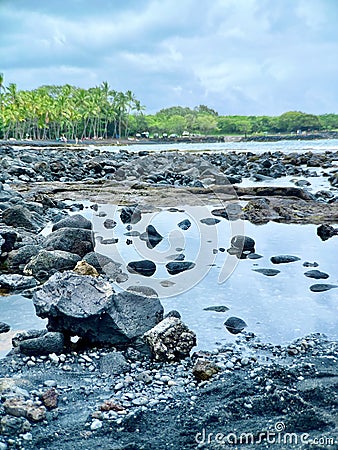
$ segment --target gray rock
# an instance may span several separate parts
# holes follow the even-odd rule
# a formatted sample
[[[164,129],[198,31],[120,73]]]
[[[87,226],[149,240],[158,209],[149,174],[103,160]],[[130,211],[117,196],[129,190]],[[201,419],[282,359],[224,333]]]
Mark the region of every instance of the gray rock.
[[[120,218],[123,224],[134,224],[138,223],[141,219],[141,212],[137,205],[132,205],[134,206],[130,206],[122,208],[122,210],[120,214]]]
[[[113,219],[111,219],[107,218],[104,222],[103,224],[106,229],[110,229],[114,228],[117,224],[117,222]]]
[[[148,248],[153,248],[157,245],[163,240],[163,236],[160,235],[157,231],[153,225],[150,225],[146,227],[146,232],[145,232],[140,235],[140,239],[146,241]]]
[[[0,235],[2,239],[1,246],[1,252],[9,252],[13,249],[18,236],[18,235],[14,230],[9,227],[1,227],[0,230]]]
[[[247,236],[241,235],[235,235],[231,240],[231,247],[227,250],[229,254],[234,255],[239,259],[244,259],[248,257],[248,255],[249,255],[255,252],[255,241],[251,238]]]
[[[178,227],[182,229],[183,230],[187,230],[191,227],[191,223],[189,219],[184,219],[184,220],[178,223]]]
[[[200,222],[206,225],[210,225],[208,226],[214,225],[220,222],[220,220],[219,219],[211,218],[203,218],[205,219],[201,219]]]
[[[175,275],[185,271],[193,269],[195,267],[195,263],[187,261],[182,261],[184,262],[178,261],[174,261],[166,264],[166,268],[169,274],[171,275]]]
[[[224,208],[220,209],[216,209],[211,212],[213,215],[222,217],[230,221],[234,221],[239,219],[242,215],[243,214],[242,207],[237,203],[230,203]]]
[[[258,269],[251,269],[254,271],[263,274],[263,275],[271,277],[271,276],[275,276],[280,273],[280,271],[276,269],[260,268]]]
[[[195,363],[193,368],[192,371],[195,378],[199,381],[204,381],[208,380],[222,370],[213,362],[208,360],[206,360],[199,358]]]
[[[129,286],[127,289],[127,291],[135,294],[147,297],[152,297],[156,298],[158,297],[158,293],[152,288],[148,286]]]
[[[324,284],[315,284],[310,286],[310,290],[313,292],[322,292],[330,290],[338,287],[337,285],[326,284],[322,283]]]
[[[92,222],[81,215],[77,214],[75,215],[66,217],[53,225],[52,231],[55,231],[62,228],[77,228],[91,230],[92,228]]]
[[[35,256],[31,259],[29,263],[25,266],[24,271],[25,275],[34,275],[37,279],[42,280],[47,278],[54,273],[58,271],[70,270],[74,268],[81,258],[76,254],[58,250],[52,251],[42,250]]]
[[[11,272],[18,272],[22,273],[24,267],[31,259],[33,257],[37,255],[41,249],[41,245],[23,245],[25,246],[18,248],[20,249],[13,250],[9,253],[6,262],[7,269]]]
[[[230,333],[234,334],[238,334],[242,331],[247,327],[247,324],[242,319],[235,317],[229,317],[224,323],[225,326]]]
[[[17,227],[21,227],[28,230],[40,231],[44,227],[45,222],[38,214],[30,212],[27,208],[21,205],[17,205],[3,211],[2,218],[3,222],[7,225]]]
[[[29,339],[33,339],[38,338],[43,336],[47,333],[47,329],[36,330],[32,330],[20,331],[16,333],[14,337],[12,339],[12,344],[14,348],[18,347],[21,343],[22,342]]]
[[[212,306],[204,308],[205,311],[211,311],[218,312],[222,312],[222,313],[227,311],[230,309],[226,306],[220,305],[218,306]]]
[[[77,254],[83,258],[87,253],[94,251],[94,238],[92,230],[77,228],[62,228],[54,232],[49,235],[46,240],[44,246],[48,250],[59,250],[73,253]]]
[[[310,270],[308,271],[303,274],[307,277],[317,279],[325,279],[329,278],[329,275],[326,273],[322,272],[318,270]]]
[[[114,261],[110,258],[106,256],[96,252],[90,252],[85,255],[83,259],[85,261],[92,266],[100,273],[102,273],[105,266],[112,263],[116,266],[116,270],[121,267],[121,264]]]
[[[327,224],[321,224],[317,229],[317,235],[324,241],[325,241],[332,237],[336,235],[338,235],[338,228],[335,228]]]
[[[20,417],[15,417],[11,415],[6,415],[1,418],[0,425],[0,435],[11,436],[16,437],[18,434],[28,432],[31,428],[31,426],[27,419]]]
[[[17,274],[4,274],[0,276],[0,289],[6,290],[10,292],[16,292],[36,287],[38,284],[37,280],[31,276],[25,276]]]
[[[66,272],[62,274],[57,273],[48,280],[40,290],[34,293],[33,300],[36,309],[37,315],[43,318],[48,318],[48,330],[62,332],[68,335],[77,335],[84,338],[93,343],[105,343],[115,345],[121,345],[130,344],[158,323],[163,318],[163,307],[158,299],[139,296],[126,292],[116,294],[109,283],[100,278],[78,275],[73,272]]]
[[[108,354],[101,357],[99,363],[99,369],[101,373],[105,373],[111,375],[118,375],[130,371],[130,365],[125,358],[121,352],[113,352]]]
[[[153,275],[156,271],[156,267],[155,263],[149,260],[142,260],[138,261],[133,261],[129,262],[127,266],[127,270],[131,273],[136,273],[145,276],[149,277]]]
[[[19,344],[19,351],[24,354],[32,356],[47,355],[52,353],[59,354],[63,353],[64,347],[64,337],[62,333],[58,332],[47,332],[42,336],[30,339],[24,340]]]
[[[274,256],[270,258],[270,261],[274,264],[281,264],[295,262],[300,260],[300,258],[296,256],[288,255],[277,255],[279,256]]]
[[[164,319],[153,328],[144,334],[144,339],[150,347],[153,356],[156,360],[163,361],[171,361],[183,359],[189,356],[191,350],[196,344],[196,334],[188,328],[179,318],[173,317],[168,317]]]
[[[253,252],[255,251],[255,240],[247,236],[241,235],[235,235],[231,240],[231,246],[242,251],[242,252],[246,251]]]
[[[10,331],[11,326],[3,322],[0,322],[0,334],[4,333],[8,333],[6,332]]]

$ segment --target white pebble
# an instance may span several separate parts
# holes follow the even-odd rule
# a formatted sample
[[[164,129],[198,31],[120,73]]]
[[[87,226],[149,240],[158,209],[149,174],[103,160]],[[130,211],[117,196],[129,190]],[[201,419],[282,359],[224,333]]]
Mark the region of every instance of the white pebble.
[[[52,363],[57,364],[59,363],[59,357],[54,353],[48,355],[49,359]]]
[[[91,425],[90,424],[90,429],[93,431],[97,430],[101,428],[102,428],[103,424],[99,419],[94,419]]]

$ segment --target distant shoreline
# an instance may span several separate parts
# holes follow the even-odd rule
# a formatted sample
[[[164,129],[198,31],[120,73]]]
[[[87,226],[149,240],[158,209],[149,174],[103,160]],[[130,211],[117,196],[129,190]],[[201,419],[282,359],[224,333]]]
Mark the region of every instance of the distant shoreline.
[[[90,145],[103,146],[112,145],[110,146],[141,145],[143,144],[148,145],[152,144],[156,145],[163,144],[188,143],[211,143],[234,142],[273,142],[287,140],[308,140],[331,139],[338,139],[338,132],[324,132],[320,133],[297,134],[279,135],[262,135],[242,136],[238,135],[228,136],[208,136],[190,137],[162,138],[154,139],[150,138],[108,139],[101,140],[95,139],[90,139],[76,142],[71,140],[66,142],[51,140],[0,140],[0,145],[20,146],[43,147],[81,147]]]

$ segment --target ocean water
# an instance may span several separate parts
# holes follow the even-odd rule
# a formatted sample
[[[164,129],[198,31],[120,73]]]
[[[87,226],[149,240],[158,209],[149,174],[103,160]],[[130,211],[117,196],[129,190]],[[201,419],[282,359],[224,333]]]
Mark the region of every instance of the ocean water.
[[[175,309],[181,313],[183,321],[196,332],[200,349],[213,349],[218,344],[232,341],[236,338],[224,328],[224,321],[230,316],[242,318],[247,324],[246,330],[254,333],[265,342],[284,343],[313,332],[323,332],[333,339],[338,339],[338,288],[319,293],[310,292],[310,286],[320,282],[338,285],[338,236],[323,243],[316,235],[316,226],[270,223],[258,226],[239,220],[232,223],[220,217],[220,222],[214,225],[206,225],[199,221],[204,218],[212,217],[211,210],[216,207],[202,204],[194,207],[184,205],[178,210],[160,208],[142,215],[142,220],[132,227],[132,231],[142,233],[150,223],[164,238],[155,248],[148,248],[146,242],[137,237],[126,236],[127,229],[120,219],[121,205],[99,205],[98,213],[92,210],[89,202],[84,202],[85,209],[80,213],[92,220],[96,239],[96,250],[119,262],[129,277],[126,282],[115,285],[116,292],[132,286],[149,286],[158,293],[166,312]],[[0,335],[0,357],[5,355],[11,348],[11,338],[17,330],[45,327],[46,322],[36,317],[32,301],[19,295],[0,297],[0,320],[12,326],[11,332]],[[185,151],[221,151],[228,150],[260,152],[280,150],[284,152],[307,151],[318,152],[338,150],[338,140],[320,141],[286,141],[267,143],[180,144],[179,149]],[[248,259],[240,260],[227,253],[232,237],[239,234],[250,236],[256,243],[255,251],[263,257],[256,260]],[[156,263],[156,272],[151,278],[129,273],[126,268],[129,261],[149,259]],[[182,253],[186,261],[194,262],[196,267],[178,275],[170,276],[165,266],[174,256]],[[318,263],[318,269],[330,275],[327,280],[314,280],[303,275],[309,269],[302,266],[305,261]],[[261,185],[291,186],[298,177],[284,177],[279,179],[261,183],[244,180],[242,186]],[[273,265],[269,258],[281,254],[290,254],[300,257],[299,261],[287,264]],[[309,178],[311,185],[307,188],[312,192],[329,188],[326,177]],[[140,145],[129,146],[127,150],[166,150],[178,148],[177,144],[149,146]],[[274,277],[268,277],[251,270],[257,268],[276,268],[281,272]],[[105,229],[104,222],[108,217],[117,220],[117,226],[111,230]],[[191,227],[184,232],[176,225],[187,217],[191,222]],[[230,309],[222,313],[204,310],[210,306],[225,306]],[[100,240],[118,238],[117,244],[102,244]],[[50,225],[42,232],[47,235],[51,230]],[[127,238],[133,242],[127,245]]]

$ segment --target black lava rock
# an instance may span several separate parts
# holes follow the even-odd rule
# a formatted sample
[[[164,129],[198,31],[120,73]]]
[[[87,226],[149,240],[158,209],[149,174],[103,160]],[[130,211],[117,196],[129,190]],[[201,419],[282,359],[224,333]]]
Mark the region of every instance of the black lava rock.
[[[260,268],[258,269],[251,269],[254,271],[262,274],[266,276],[276,276],[280,271],[276,269]]]
[[[172,261],[174,262],[169,262],[166,266],[167,270],[170,275],[174,275],[178,274],[187,270],[193,269],[195,267],[195,263],[186,261],[181,262],[177,261]]]
[[[156,267],[155,263],[149,260],[142,260],[138,261],[135,261],[129,262],[127,266],[127,270],[131,273],[137,273],[141,275],[149,277],[153,275],[156,271]]]
[[[137,205],[132,205],[134,206],[130,206],[122,208],[122,210],[120,214],[120,218],[122,222],[122,223],[126,224],[126,223],[130,224],[134,224],[138,223],[141,219],[141,212]]]
[[[241,319],[236,317],[229,317],[224,323],[225,326],[230,333],[234,334],[238,334],[244,330],[247,326],[247,325],[244,320]]]
[[[303,274],[307,277],[317,279],[325,279],[329,278],[329,275],[325,273],[318,270],[310,270],[306,272]]]
[[[270,258],[270,261],[274,264],[281,264],[295,262],[300,260],[300,258],[296,256],[288,255],[277,255],[279,256],[274,256]]]
[[[184,220],[179,223],[178,222],[178,227],[182,229],[183,230],[188,230],[190,228],[191,224],[190,220],[188,219],[184,219]]]

